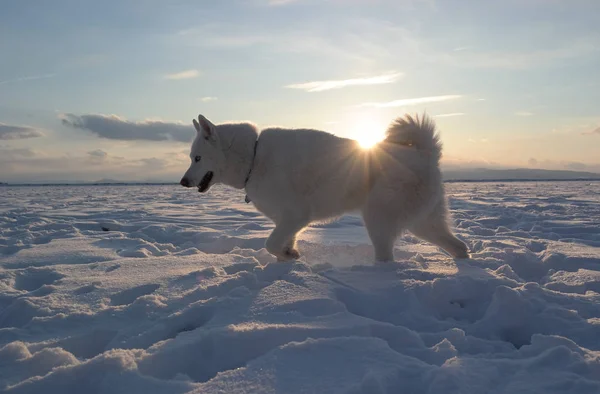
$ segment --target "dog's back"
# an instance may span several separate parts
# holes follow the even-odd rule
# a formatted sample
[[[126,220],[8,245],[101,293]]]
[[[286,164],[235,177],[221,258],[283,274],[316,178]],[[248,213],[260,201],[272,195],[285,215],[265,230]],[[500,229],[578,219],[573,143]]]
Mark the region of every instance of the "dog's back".
[[[440,146],[433,123],[426,117],[408,117],[398,119],[388,128],[386,140],[371,149],[362,149],[356,141],[335,136],[326,132],[303,129],[287,129],[273,128],[263,130],[260,135],[252,181],[248,186],[248,193],[259,209],[269,216],[280,216],[274,211],[298,209],[306,211],[310,221],[323,220],[340,215],[348,211],[360,209],[366,203],[370,190],[378,179],[382,177],[391,189],[401,189],[411,184],[428,183],[431,177],[434,184],[439,182],[437,167]]]
[[[319,131],[302,129],[265,129],[260,133],[253,176],[247,188],[248,195],[259,209],[268,216],[280,216],[277,212],[270,211],[291,210],[305,211],[310,220],[322,220],[339,215],[360,205],[364,198],[367,179],[366,152],[353,140],[337,137],[331,134]]]

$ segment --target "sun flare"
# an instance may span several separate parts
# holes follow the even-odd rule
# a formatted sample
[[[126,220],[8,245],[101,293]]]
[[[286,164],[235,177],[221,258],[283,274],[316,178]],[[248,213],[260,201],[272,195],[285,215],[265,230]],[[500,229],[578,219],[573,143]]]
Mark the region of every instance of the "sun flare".
[[[374,133],[372,134],[366,134],[362,136],[356,138],[356,140],[363,149],[369,149],[376,145],[379,142],[383,140],[383,134]]]
[[[382,120],[375,116],[366,114],[360,117],[351,125],[353,139],[355,139],[363,149],[369,149],[384,139],[385,128],[385,124]]]

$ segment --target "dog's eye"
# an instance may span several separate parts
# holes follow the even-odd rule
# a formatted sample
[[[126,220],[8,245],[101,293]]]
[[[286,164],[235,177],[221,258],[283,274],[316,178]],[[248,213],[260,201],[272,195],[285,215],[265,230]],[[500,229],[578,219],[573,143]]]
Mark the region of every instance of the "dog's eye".
[[[201,160],[201,156],[195,156],[194,160],[195,162],[199,162]]]

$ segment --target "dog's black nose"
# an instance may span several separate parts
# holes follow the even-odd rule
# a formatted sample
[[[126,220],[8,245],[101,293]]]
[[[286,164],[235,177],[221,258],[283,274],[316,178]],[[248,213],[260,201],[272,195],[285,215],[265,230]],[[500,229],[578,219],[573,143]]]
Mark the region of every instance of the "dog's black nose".
[[[181,185],[185,187],[191,187],[190,184],[189,180],[185,177],[183,177],[180,182]]]

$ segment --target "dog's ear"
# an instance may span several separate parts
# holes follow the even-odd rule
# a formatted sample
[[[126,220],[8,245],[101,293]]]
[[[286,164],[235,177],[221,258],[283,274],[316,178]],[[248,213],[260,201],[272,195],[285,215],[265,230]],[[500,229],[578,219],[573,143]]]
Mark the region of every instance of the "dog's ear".
[[[202,115],[198,115],[198,122],[195,118],[193,121],[194,126],[197,132],[201,134],[204,139],[208,141],[216,141],[216,130],[214,125],[206,118]]]

